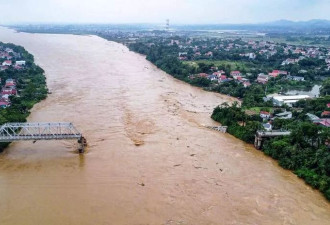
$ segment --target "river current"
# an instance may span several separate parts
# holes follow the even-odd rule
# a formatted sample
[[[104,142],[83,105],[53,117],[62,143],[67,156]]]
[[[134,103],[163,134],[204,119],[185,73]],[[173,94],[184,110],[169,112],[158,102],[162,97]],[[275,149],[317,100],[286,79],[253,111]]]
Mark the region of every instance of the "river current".
[[[22,45],[35,56],[35,62],[45,70],[48,88],[52,92],[47,99],[35,105],[28,120],[32,122],[73,122],[87,139],[89,146],[84,156],[77,154],[77,143],[73,141],[45,141],[12,143],[0,156],[0,225],[15,224],[33,225],[40,224],[101,225],[110,224],[141,225],[154,224],[175,225],[180,224],[202,225],[207,224],[250,225],[325,225],[330,224],[330,205],[318,191],[313,190],[291,172],[280,168],[274,160],[232,136],[207,129],[206,125],[216,125],[209,117],[214,107],[226,101],[231,102],[235,100],[219,94],[204,91],[175,79],[155,67],[141,55],[131,52],[123,45],[92,36],[17,33],[6,28],[0,28],[0,41]]]

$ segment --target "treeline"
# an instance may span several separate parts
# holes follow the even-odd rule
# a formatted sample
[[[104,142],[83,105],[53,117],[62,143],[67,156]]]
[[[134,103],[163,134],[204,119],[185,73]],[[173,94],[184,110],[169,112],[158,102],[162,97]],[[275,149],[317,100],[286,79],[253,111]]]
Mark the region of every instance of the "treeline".
[[[224,103],[221,105],[215,108],[211,117],[216,121],[220,122],[224,126],[228,126],[227,132],[240,139],[248,143],[254,143],[254,136],[257,130],[261,129],[261,119],[258,115],[250,116],[246,114],[236,101],[235,103],[230,106],[228,103]]]
[[[312,100],[303,100],[298,102],[297,106],[305,108],[301,111],[293,111],[293,118],[288,120],[280,119],[275,119],[272,124],[274,129],[287,129],[291,131],[291,136],[279,137],[266,141],[264,145],[263,150],[266,154],[277,160],[283,168],[292,170],[296,174],[314,188],[319,190],[324,194],[326,198],[330,200],[330,129],[325,127],[319,126],[312,123],[306,115],[306,113],[314,113],[318,115],[327,108],[326,104],[330,102],[330,96]],[[238,138],[248,143],[253,143],[255,134],[257,130],[261,129],[260,124],[260,119],[259,115],[251,116],[246,115],[241,107],[236,103],[230,106],[226,103],[215,108],[212,115],[213,119],[228,127],[228,132]],[[281,109],[277,109],[276,112],[281,112]]]
[[[12,48],[16,52],[21,54],[23,60],[27,61],[25,69],[19,70],[10,67],[8,70],[0,71],[1,85],[2,87],[5,83],[6,79],[11,78],[16,81],[16,87],[18,92],[18,96],[11,96],[9,97],[11,104],[9,107],[0,109],[0,125],[9,122],[25,122],[30,113],[30,109],[38,102],[46,98],[48,90],[46,86],[46,78],[44,74],[44,70],[38,66],[34,64],[34,60],[32,55],[27,52],[23,47],[12,45],[14,44],[2,44],[3,46]],[[6,146],[10,143],[0,143],[0,153]]]
[[[148,45],[148,43],[144,43],[138,42],[129,45],[130,50],[146,55],[147,60],[148,60],[164,71],[178,79],[182,80],[192,85],[207,88],[210,90],[235,97],[244,99],[243,105],[248,106],[261,106],[265,104],[263,100],[264,95],[265,91],[263,85],[255,84],[246,88],[241,84],[234,81],[212,86],[212,82],[208,79],[203,77],[195,77],[191,80],[188,75],[205,72],[205,63],[199,63],[200,66],[196,67],[181,62],[177,57],[177,53],[179,49],[177,45],[167,46],[161,43],[159,44]],[[210,69],[210,64],[206,66]]]
[[[170,46],[166,46],[161,44],[156,46],[155,44],[150,46],[146,43],[142,43],[138,42],[139,43],[134,43],[129,45],[129,49],[144,55],[146,55],[147,60],[148,60],[154,64],[159,68],[173,76],[181,80],[189,81],[188,76],[192,74],[199,72],[194,67],[184,64],[178,59],[178,55],[179,49],[177,45]]]

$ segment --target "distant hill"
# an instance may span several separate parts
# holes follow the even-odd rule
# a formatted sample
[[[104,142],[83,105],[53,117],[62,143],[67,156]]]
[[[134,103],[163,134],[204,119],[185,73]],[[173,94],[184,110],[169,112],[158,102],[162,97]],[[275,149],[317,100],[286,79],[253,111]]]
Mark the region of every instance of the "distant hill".
[[[277,32],[284,33],[321,33],[330,34],[330,20],[321,20],[313,19],[315,20],[303,21],[298,21],[298,22],[287,20],[281,20],[272,22],[255,24],[223,24],[187,25],[173,26],[178,29],[197,30],[246,30],[263,32],[272,33],[272,32],[277,33]]]
[[[191,31],[207,31],[230,30],[234,30],[258,32],[274,35],[289,34],[287,35],[296,34],[307,34],[330,35],[330,20],[323,20],[313,19],[315,20],[303,21],[298,21],[298,22],[286,20],[280,20],[272,22],[255,24],[198,24],[178,25],[172,24],[170,28],[174,30]],[[17,25],[9,26],[21,31],[36,33],[67,33],[82,34],[99,33],[105,31],[112,31],[110,32],[120,31],[124,32],[129,31],[134,31],[157,30],[161,31],[165,29],[164,24],[32,24],[28,25]]]
[[[328,20],[321,20],[313,19],[315,20],[304,21],[300,21],[296,22],[287,20],[281,20],[268,23],[260,24],[262,27],[262,25],[278,27],[280,26],[283,27],[290,27],[313,28],[330,28],[330,21]]]

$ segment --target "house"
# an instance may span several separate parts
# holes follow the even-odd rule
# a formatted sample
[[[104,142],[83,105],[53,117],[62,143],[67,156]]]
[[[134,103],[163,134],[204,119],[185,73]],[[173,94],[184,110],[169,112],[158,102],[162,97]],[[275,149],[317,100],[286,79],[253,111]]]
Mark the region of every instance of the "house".
[[[277,73],[272,72],[268,74],[270,77],[274,77],[275,78],[280,75]]]
[[[210,51],[204,54],[207,56],[212,57],[213,56],[213,52]]]
[[[8,66],[0,66],[0,71],[3,71],[9,68]]]
[[[256,54],[254,53],[248,53],[244,54],[240,54],[240,56],[244,57],[248,57],[250,59],[255,59],[256,58]]]
[[[214,72],[213,75],[216,75],[219,79],[222,75],[223,74],[225,73],[223,71],[216,71],[218,72]]]
[[[225,82],[223,81],[227,80],[227,76],[225,75],[221,75],[219,79],[219,82]]]
[[[231,71],[230,75],[233,77],[236,76],[241,76],[242,75],[240,71]]]
[[[269,72],[269,76],[276,77],[280,75],[287,75],[288,74],[287,71],[275,70],[273,70],[270,74]]]
[[[289,80],[298,81],[302,82],[305,81],[304,78],[305,77],[296,76],[292,76],[291,75],[287,76],[288,81]]]
[[[243,86],[246,88],[252,85],[251,84],[249,81],[245,81],[244,83],[243,81]]]
[[[8,78],[10,79],[7,79],[5,83],[5,87],[12,87],[16,86],[16,84],[15,80]]]
[[[313,123],[318,125],[326,127],[330,127],[330,119],[318,119],[320,120],[313,121]]]
[[[9,106],[10,105],[9,101],[2,98],[0,100],[0,106],[1,108],[5,108]]]
[[[12,61],[10,60],[5,60],[2,64],[2,66],[11,66],[12,65]]]
[[[15,64],[17,66],[25,66],[26,62],[27,61],[20,60],[22,61],[16,61]]]
[[[315,121],[320,120],[320,118],[313,114],[309,113],[306,114],[306,115],[309,119],[311,121]]]
[[[9,48],[7,48],[4,50],[8,53],[13,53],[14,52],[13,49]]]
[[[299,70],[298,73],[303,74],[307,73],[309,71],[305,70]]]
[[[240,82],[244,81],[242,80],[244,79],[240,76],[237,76],[236,79],[237,80]],[[235,78],[234,77],[234,79],[235,79]]]
[[[270,113],[265,111],[260,111],[260,117],[264,119],[269,119],[270,117]]]
[[[1,94],[2,96],[6,95],[10,96],[11,95],[16,95],[17,94],[17,90],[15,89],[2,89]]]
[[[257,82],[262,84],[266,84],[268,82],[269,78],[269,76],[262,73],[258,75]]]
[[[292,117],[292,112],[282,112],[284,113],[280,113],[276,114],[274,118],[273,119],[277,118],[282,119],[291,119]]]
[[[330,117],[330,111],[324,111],[323,113],[322,111],[321,117]]]
[[[207,78],[208,79],[212,81],[218,80],[218,77],[217,76],[212,74],[213,75],[208,75]]]
[[[300,60],[296,59],[289,59],[291,58],[287,59],[282,62],[282,66],[286,65],[298,63],[297,62]]]

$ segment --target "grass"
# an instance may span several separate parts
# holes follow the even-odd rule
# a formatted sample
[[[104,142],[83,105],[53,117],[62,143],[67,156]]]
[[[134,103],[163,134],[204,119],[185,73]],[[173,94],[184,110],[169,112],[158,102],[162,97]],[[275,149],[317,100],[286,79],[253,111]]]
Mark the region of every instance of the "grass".
[[[213,64],[221,69],[225,69],[223,68],[227,66],[230,66],[230,70],[241,70],[243,69],[248,70],[252,67],[251,63],[244,62],[240,61],[219,60],[197,60],[195,61],[185,61],[184,63],[197,68],[198,67],[198,63]]]
[[[256,112],[254,113],[258,114],[261,113],[259,112],[263,110],[264,111],[273,112],[273,108],[269,107],[253,107],[245,110]]]

